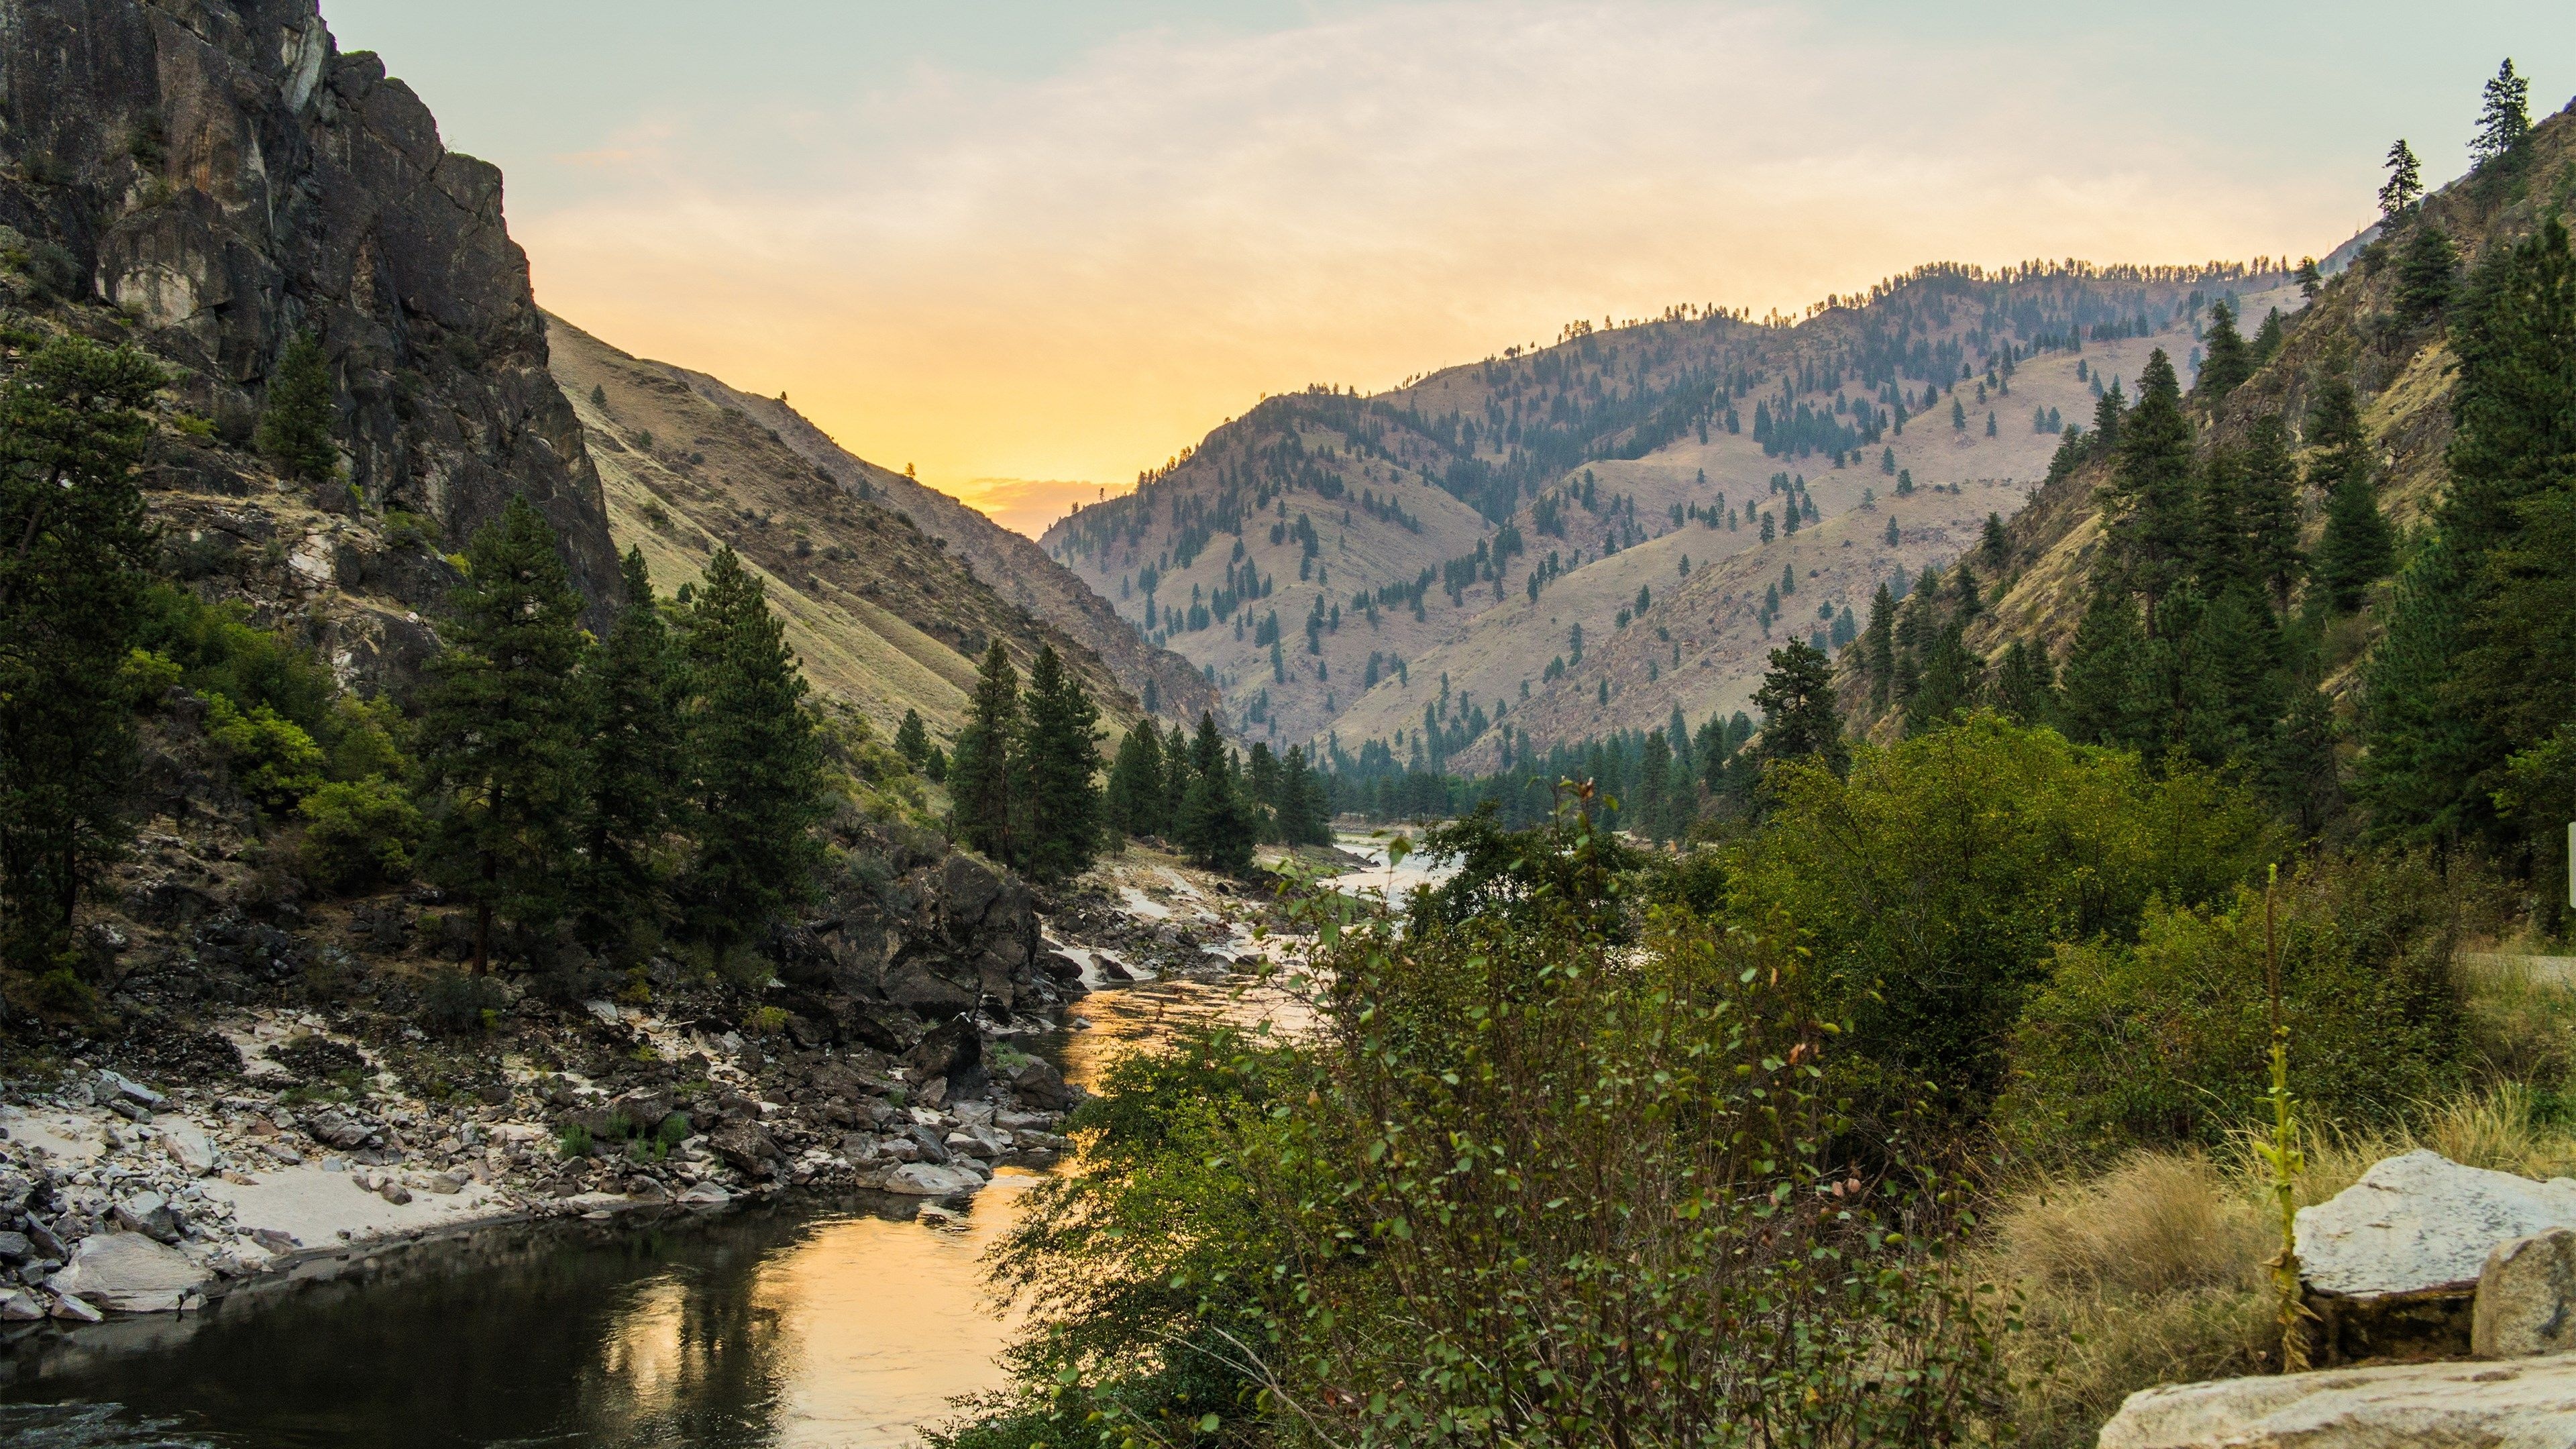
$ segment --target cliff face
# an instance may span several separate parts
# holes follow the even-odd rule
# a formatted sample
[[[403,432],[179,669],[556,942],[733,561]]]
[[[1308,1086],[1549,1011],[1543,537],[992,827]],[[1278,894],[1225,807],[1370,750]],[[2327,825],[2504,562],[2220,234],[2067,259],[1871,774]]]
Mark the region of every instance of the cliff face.
[[[500,172],[444,148],[429,110],[371,54],[340,54],[311,0],[0,0],[0,220],[33,288],[64,302],[112,305],[130,339],[177,365],[179,396],[236,446],[249,440],[269,373],[296,334],[316,334],[331,361],[347,489],[321,488],[313,502],[330,513],[399,511],[431,520],[452,545],[495,516],[513,493],[529,498],[561,532],[577,582],[595,603],[615,592],[616,574],[600,490],[573,411],[554,386],[524,254],[504,228]],[[429,569],[390,574],[389,590],[415,609],[432,605],[445,582]]]

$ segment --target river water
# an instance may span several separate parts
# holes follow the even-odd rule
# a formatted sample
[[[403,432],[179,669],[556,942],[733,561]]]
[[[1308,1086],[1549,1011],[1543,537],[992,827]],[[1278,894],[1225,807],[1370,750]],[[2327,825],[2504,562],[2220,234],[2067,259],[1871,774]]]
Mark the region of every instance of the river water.
[[[1010,1225],[1037,1176],[1006,1169],[975,1197],[954,1231],[915,1221],[916,1200],[872,1194],[815,1198],[708,1218],[670,1217],[651,1225],[555,1223],[509,1227],[379,1257],[337,1278],[236,1293],[202,1314],[124,1320],[0,1349],[0,1449],[306,1449],[449,1449],[453,1446],[696,1449],[870,1449],[917,1444],[919,1427],[948,1419],[955,1399],[1001,1387],[1000,1355],[1018,1325],[1015,1313],[991,1300],[981,1277],[981,1256]],[[1086,997],[1074,1009],[1089,1025],[1046,1043],[1073,1081],[1090,1081],[1118,1052],[1165,1039],[1192,1021],[1278,1018],[1283,1002],[1238,982],[1151,981]],[[1435,877],[1410,860],[1389,873],[1372,842],[1348,840],[1380,863],[1352,886],[1403,889]]]

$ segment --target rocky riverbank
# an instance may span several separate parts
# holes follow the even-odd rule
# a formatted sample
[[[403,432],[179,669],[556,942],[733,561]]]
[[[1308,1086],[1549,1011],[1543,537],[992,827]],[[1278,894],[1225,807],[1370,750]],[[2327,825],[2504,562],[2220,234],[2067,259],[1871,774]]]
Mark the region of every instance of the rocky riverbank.
[[[300,1261],[530,1217],[708,1209],[803,1188],[872,1190],[926,1201],[975,1191],[1002,1165],[1048,1165],[1067,1145],[1058,1128],[1083,1093],[1030,1045],[1048,1032],[1086,1025],[1068,1007],[1089,990],[1157,976],[1226,974],[1253,954],[1269,901],[1141,846],[1109,861],[1042,904],[1018,881],[959,854],[920,859],[874,898],[899,909],[809,921],[780,942],[781,976],[737,1022],[716,1014],[722,991],[686,980],[567,1003],[549,999],[533,972],[482,984],[476,1029],[445,1037],[421,1029],[403,960],[361,960],[350,969],[370,982],[311,1003],[315,926],[261,936],[262,953],[190,953],[201,997],[252,997],[187,1011],[138,967],[140,1011],[117,1034],[64,1040],[0,1087],[0,1319],[26,1326],[186,1308]],[[363,937],[400,903],[351,913]],[[266,957],[291,968],[229,972],[225,964]],[[443,933],[415,917],[403,937],[437,943]]]

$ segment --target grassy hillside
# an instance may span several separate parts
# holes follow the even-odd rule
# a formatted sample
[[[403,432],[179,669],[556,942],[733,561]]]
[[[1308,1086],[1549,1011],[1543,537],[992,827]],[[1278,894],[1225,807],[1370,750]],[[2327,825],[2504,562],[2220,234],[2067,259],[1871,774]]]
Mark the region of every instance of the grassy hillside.
[[[1863,611],[1878,580],[1962,553],[1991,511],[2010,517],[2044,473],[2057,436],[2034,428],[2034,411],[2074,424],[2090,418],[2096,380],[2131,379],[2152,346],[2188,356],[2205,303],[2229,295],[2254,317],[2295,295],[2277,271],[2030,266],[2002,276],[1931,266],[1790,324],[1688,310],[1615,329],[1576,324],[1553,347],[1490,358],[1373,398],[1322,390],[1268,400],[1123,498],[1082,509],[1047,533],[1046,546],[1148,633],[1216,676],[1246,734],[1283,743],[1335,737],[1347,748],[1420,730],[1428,707],[1458,768],[1489,767],[1501,740],[1474,736],[1476,712],[1540,743],[1662,723],[1677,705],[1694,718],[1749,699],[1768,647],[1819,628],[1822,605]],[[1757,515],[1786,519],[1778,476],[1815,504],[1815,520],[1763,544]],[[1754,616],[1786,567],[1799,585],[1767,628]]]
[[[600,476],[616,545],[643,549],[659,591],[693,582],[717,545],[729,545],[763,578],[815,689],[890,729],[907,707],[917,708],[936,734],[952,734],[961,722],[978,655],[998,636],[1024,665],[1042,643],[1052,643],[1077,671],[1115,724],[1138,715],[1138,701],[1090,648],[997,592],[966,557],[874,493],[873,484],[821,470],[745,409],[721,404],[677,368],[636,359],[558,319],[549,319],[552,374],[578,414]]]
[[[2423,528],[2447,481],[2443,458],[2452,436],[2451,397],[2455,362],[2440,318],[2408,318],[2399,307],[2399,267],[2393,239],[2348,249],[2353,263],[2329,279],[2313,302],[2288,312],[2283,345],[2247,381],[2216,404],[2193,399],[2200,450],[2241,444],[2255,420],[2278,414],[2298,439],[2323,381],[2339,373],[2351,380],[2363,404],[2363,424],[2380,462],[2381,507],[2401,536]],[[2011,525],[2016,567],[1997,607],[1970,627],[1966,642],[1990,661],[2016,638],[2042,642],[2062,659],[2083,613],[2092,561],[2100,547],[2106,521],[2099,492],[2108,479],[2108,462],[2095,461],[2049,484]],[[2487,250],[2526,237],[2547,213],[2576,205],[2576,115],[2563,111],[2535,126],[2523,165],[2457,181],[2424,199],[2422,223],[2441,228],[2457,247],[2463,275]],[[2378,628],[2385,583],[2371,608],[2337,624],[2326,640],[2325,687],[2349,708],[2360,664]],[[2322,499],[2312,488],[2301,495],[2303,537],[2312,549],[2323,529]],[[1887,720],[1862,720],[1884,734]]]

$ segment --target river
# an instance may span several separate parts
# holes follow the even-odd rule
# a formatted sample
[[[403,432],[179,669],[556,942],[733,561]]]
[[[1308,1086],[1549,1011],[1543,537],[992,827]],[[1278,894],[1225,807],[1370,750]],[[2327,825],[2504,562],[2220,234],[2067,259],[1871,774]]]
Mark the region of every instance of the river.
[[[714,1217],[670,1216],[650,1226],[572,1222],[509,1227],[381,1256],[338,1278],[235,1293],[199,1315],[129,1319],[28,1341],[0,1358],[0,1449],[269,1449],[447,1449],[451,1446],[696,1449],[865,1449],[916,1444],[920,1427],[949,1417],[955,1398],[1001,1387],[1000,1356],[1018,1321],[985,1291],[980,1258],[1011,1223],[1036,1175],[1006,1170],[974,1197],[954,1230],[915,1221],[916,1200],[871,1194],[798,1200]],[[1045,1043],[1073,1081],[1091,1081],[1118,1052],[1164,1039],[1190,1020],[1277,1016],[1277,998],[1233,984],[1170,980],[1094,993],[1074,1008],[1087,1025]],[[1436,877],[1409,860],[1389,873],[1372,841],[1346,839],[1379,863],[1354,886],[1403,889]]]

